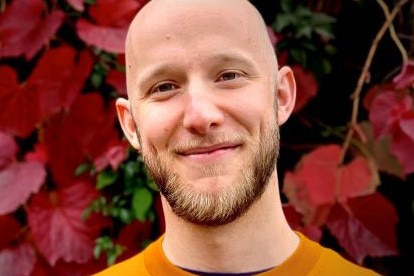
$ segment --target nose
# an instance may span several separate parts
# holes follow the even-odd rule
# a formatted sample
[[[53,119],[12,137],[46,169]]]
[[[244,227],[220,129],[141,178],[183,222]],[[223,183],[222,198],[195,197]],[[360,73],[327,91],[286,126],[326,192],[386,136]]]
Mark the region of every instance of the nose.
[[[205,88],[201,89],[190,88],[188,92],[186,105],[183,122],[184,128],[185,128],[192,133],[197,134],[207,134],[211,129],[216,128],[222,124],[224,120],[224,116],[222,111],[218,105],[217,100],[213,94]]]

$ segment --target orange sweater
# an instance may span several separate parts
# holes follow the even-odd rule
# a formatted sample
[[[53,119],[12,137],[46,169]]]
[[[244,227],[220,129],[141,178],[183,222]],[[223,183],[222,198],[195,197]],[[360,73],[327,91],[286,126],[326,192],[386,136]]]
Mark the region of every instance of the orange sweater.
[[[278,276],[313,275],[321,276],[326,275],[344,276],[355,275],[361,276],[368,275],[379,275],[372,271],[358,266],[346,260],[332,250],[325,248],[301,235],[299,232],[300,243],[296,251],[282,264],[259,275],[265,276],[278,275]],[[106,269],[94,276],[114,276],[118,275],[123,276],[172,276],[177,276],[194,275],[181,269],[169,262],[162,250],[162,237],[142,252],[127,260]]]

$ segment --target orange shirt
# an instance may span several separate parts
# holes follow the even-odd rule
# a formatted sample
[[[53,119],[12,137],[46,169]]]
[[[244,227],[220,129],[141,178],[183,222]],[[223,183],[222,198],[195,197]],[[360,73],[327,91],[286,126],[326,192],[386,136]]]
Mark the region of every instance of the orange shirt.
[[[302,234],[298,233],[300,240],[300,244],[294,253],[281,265],[258,275],[267,276],[275,275],[280,276],[288,276],[303,275],[316,276],[333,275],[337,276],[362,275],[380,275],[370,270],[360,267],[348,261],[332,250],[325,248],[303,236]],[[176,276],[194,275],[181,269],[169,262],[162,249],[162,242],[163,236],[142,252],[127,260],[106,269],[94,276],[112,276],[116,275],[129,276]]]

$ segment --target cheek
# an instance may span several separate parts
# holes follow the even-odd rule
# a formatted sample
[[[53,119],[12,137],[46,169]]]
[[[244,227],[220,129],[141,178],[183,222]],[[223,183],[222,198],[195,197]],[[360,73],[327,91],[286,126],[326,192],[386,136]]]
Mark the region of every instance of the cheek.
[[[244,94],[240,95],[236,101],[228,108],[232,110],[230,113],[233,114],[233,118],[243,125],[249,129],[249,132],[256,132],[261,130],[265,124],[269,123],[270,120],[274,120],[276,112],[275,109],[274,97],[268,91],[262,90],[257,90],[253,93],[250,93],[250,95]]]
[[[143,144],[144,147],[148,146],[155,149],[158,153],[168,147],[171,138],[178,125],[179,121],[179,112],[172,107],[160,104],[150,104],[141,110],[140,115],[138,121],[138,126]]]

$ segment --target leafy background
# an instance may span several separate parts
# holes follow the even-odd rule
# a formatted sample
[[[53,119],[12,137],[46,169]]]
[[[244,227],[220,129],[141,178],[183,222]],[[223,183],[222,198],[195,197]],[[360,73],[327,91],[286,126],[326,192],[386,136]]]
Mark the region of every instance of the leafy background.
[[[123,46],[128,24],[139,9],[145,4],[144,0],[0,0],[0,275],[84,275],[92,273],[135,254],[164,231],[163,215],[156,187],[145,171],[140,156],[132,150],[123,138],[115,116],[114,99],[126,95]],[[297,78],[298,102],[293,116],[282,129],[281,157],[278,164],[285,212],[293,228],[337,251],[347,258],[373,269],[384,275],[414,275],[414,227],[414,116],[413,99],[414,77],[414,5],[413,1],[351,0],[332,1],[303,0],[253,1],[264,16],[281,64],[291,65]]]

